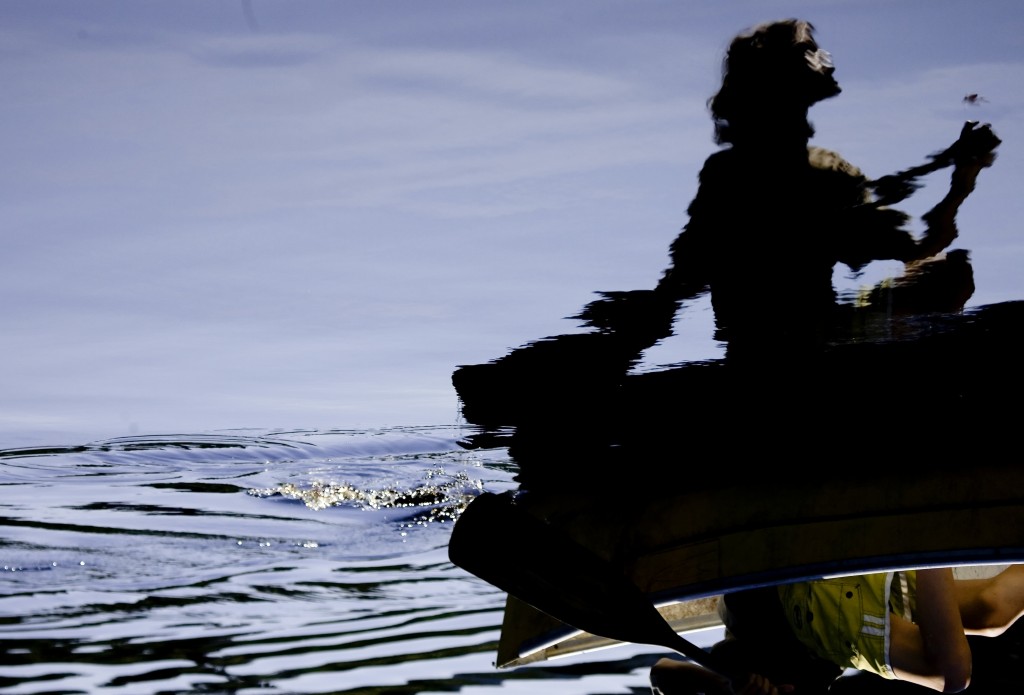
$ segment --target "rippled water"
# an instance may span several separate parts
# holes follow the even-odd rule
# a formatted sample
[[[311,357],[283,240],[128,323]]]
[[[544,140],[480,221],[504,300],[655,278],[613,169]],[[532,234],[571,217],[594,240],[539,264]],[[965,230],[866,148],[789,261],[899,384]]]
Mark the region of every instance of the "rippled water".
[[[366,431],[237,431],[198,435],[123,438],[68,447],[0,450],[0,691],[7,693],[405,693],[480,692],[647,693],[647,669],[659,655],[656,648],[631,645],[536,666],[500,671],[493,666],[505,594],[448,562],[446,546],[453,519],[476,493],[513,488],[515,469],[504,449],[469,450],[460,446],[460,427],[419,427]]]

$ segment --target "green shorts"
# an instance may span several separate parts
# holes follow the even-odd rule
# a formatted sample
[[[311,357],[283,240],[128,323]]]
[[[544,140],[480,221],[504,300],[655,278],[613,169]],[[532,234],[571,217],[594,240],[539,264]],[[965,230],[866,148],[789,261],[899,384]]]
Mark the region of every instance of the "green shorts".
[[[891,679],[895,677],[889,658],[890,632],[890,614],[894,612],[913,620],[916,573],[912,571],[893,572],[816,580],[779,586],[778,590],[790,627],[797,638],[815,654],[842,667],[866,671]]]

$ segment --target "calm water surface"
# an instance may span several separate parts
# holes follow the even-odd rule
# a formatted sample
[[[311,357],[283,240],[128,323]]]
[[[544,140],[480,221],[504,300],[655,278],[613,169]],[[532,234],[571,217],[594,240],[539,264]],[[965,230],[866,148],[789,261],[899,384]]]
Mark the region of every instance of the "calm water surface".
[[[458,427],[414,427],[364,431],[236,431],[207,434],[123,438],[63,447],[0,449],[0,693],[581,693],[647,693],[647,669],[660,654],[656,648],[630,645],[538,666],[498,671],[493,665],[505,594],[448,562],[446,546],[454,518],[477,493],[513,488],[515,469],[504,449],[469,450],[458,445],[465,432]]]

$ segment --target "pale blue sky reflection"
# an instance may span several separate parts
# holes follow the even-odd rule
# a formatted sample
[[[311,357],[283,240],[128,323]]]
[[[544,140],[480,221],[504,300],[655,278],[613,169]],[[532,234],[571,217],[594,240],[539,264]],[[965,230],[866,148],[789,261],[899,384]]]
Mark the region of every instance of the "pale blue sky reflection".
[[[978,288],[971,305],[1021,298],[1021,170],[1024,6],[1015,1],[972,3],[964,0],[686,3],[662,1],[460,2],[449,0],[123,2],[8,0],[0,5],[0,132],[4,155],[0,193],[4,252],[0,260],[4,357],[0,371],[0,447],[35,440],[241,428],[322,428],[455,422],[459,408],[448,378],[456,365],[486,361],[530,340],[576,329],[571,316],[598,291],[650,288],[667,263],[667,246],[683,224],[701,163],[715,148],[705,102],[717,87],[722,52],[734,33],[763,20],[799,16],[816,24],[821,45],[833,54],[843,95],[812,110],[818,144],[835,148],[874,177],[910,166],[953,141],[967,117],[990,122],[1004,141],[998,160],[961,212],[961,247],[971,249]],[[713,356],[706,310],[696,309],[680,321],[678,336],[651,352],[654,363]],[[903,207],[921,213],[940,197],[945,173]],[[980,93],[987,101],[967,105],[967,93]]]

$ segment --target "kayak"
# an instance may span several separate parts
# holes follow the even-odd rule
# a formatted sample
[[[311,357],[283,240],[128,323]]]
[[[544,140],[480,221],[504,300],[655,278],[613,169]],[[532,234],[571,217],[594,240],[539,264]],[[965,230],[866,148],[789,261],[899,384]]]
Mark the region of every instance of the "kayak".
[[[755,486],[727,479],[718,487],[700,487],[649,498],[641,505],[613,513],[607,498],[528,491],[516,502],[522,511],[548,524],[551,530],[592,551],[625,576],[657,605],[680,632],[712,627],[717,619],[707,600],[726,591],[817,577],[926,566],[995,565],[1024,561],[1024,469],[1014,455],[981,457],[958,466],[933,465],[927,474],[910,474],[911,467],[887,474],[884,487],[875,478],[848,477],[845,465],[829,466],[811,476],[797,470],[760,478]],[[507,600],[497,663],[508,666],[542,653],[545,659],[559,652],[551,647],[577,634],[576,626],[555,621],[513,596]],[[529,562],[530,547],[520,548],[520,561]]]
[[[497,652],[496,667],[504,669],[579,655],[623,645],[621,641],[588,633],[562,623],[513,596],[508,596],[504,612],[502,630]],[[670,602],[656,607],[658,611],[676,633],[698,640],[703,632],[715,640],[721,639],[724,627],[717,611],[720,595]],[[1008,565],[966,565],[953,567],[956,578],[974,578],[987,577],[1003,569]]]
[[[542,523],[544,530],[587,549],[646,596],[679,635],[719,626],[714,606],[725,591],[818,577],[927,566],[989,567],[1024,561],[1024,469],[1016,458],[1024,373],[1019,353],[1024,331],[1024,302],[1004,302],[952,314],[918,316],[890,321],[880,333],[828,346],[804,368],[786,364],[737,369],[723,360],[682,363],[654,372],[634,373],[635,343],[627,337],[598,332],[559,336],[530,344],[488,364],[461,366],[452,376],[466,422],[476,429],[463,443],[467,448],[506,446],[518,469],[517,510]],[[504,668],[609,645],[617,640],[575,626],[509,592],[496,664]],[[517,563],[543,563],[543,553],[531,555],[531,543],[516,543]],[[493,539],[516,537],[516,528],[493,529]],[[551,592],[573,592],[568,586],[551,585]]]

